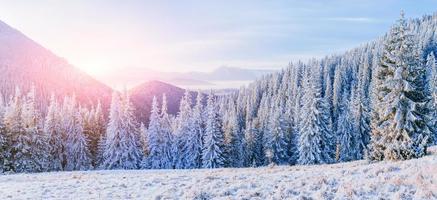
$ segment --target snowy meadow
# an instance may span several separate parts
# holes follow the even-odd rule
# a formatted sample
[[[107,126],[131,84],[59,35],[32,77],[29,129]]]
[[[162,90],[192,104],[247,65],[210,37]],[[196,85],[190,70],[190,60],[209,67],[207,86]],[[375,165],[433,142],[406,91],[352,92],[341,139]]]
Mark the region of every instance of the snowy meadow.
[[[387,161],[372,163],[363,160],[337,164],[310,166],[270,166],[258,168],[207,169],[185,170],[123,170],[101,171],[55,172],[47,173],[6,175],[0,177],[0,199],[7,199],[261,199],[394,199],[437,199],[437,148],[433,147],[431,155],[418,159],[397,162]]]

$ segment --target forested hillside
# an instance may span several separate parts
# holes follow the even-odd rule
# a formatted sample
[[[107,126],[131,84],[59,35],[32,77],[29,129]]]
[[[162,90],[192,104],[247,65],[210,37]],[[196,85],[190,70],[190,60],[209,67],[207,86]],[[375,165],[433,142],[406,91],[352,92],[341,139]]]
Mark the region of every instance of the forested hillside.
[[[427,146],[435,142],[435,111],[437,74],[435,56],[437,49],[436,37],[437,23],[437,14],[413,20],[406,21],[402,15],[387,34],[376,40],[340,55],[329,56],[319,60],[313,59],[307,62],[292,62],[282,71],[266,76],[232,94],[217,97],[211,91],[207,96],[186,91],[179,105],[179,112],[175,115],[169,114],[166,95],[159,101],[154,96],[148,123],[140,123],[128,92],[113,92],[108,121],[103,118],[101,106],[86,108],[77,103],[74,97],[66,97],[61,105],[56,98],[52,98],[45,120],[35,106],[35,93],[32,89],[26,96],[17,91],[6,103],[0,103],[0,123],[3,171],[20,172],[32,172],[66,170],[111,169],[179,169],[262,166],[275,164],[282,165],[301,165],[335,163],[367,158],[371,160],[403,160],[421,157],[426,153]]]
[[[52,92],[59,100],[66,96],[76,95],[77,99],[81,104],[89,106],[93,104],[96,105],[99,100],[103,103],[105,108],[108,107],[112,90],[111,88],[102,83],[68,63],[65,59],[57,56],[53,53],[35,42],[17,30],[0,21],[0,92],[5,96],[12,96],[16,87],[24,91],[28,91],[33,86],[37,91],[36,96],[38,100],[38,107],[45,111],[48,105],[48,101]]]

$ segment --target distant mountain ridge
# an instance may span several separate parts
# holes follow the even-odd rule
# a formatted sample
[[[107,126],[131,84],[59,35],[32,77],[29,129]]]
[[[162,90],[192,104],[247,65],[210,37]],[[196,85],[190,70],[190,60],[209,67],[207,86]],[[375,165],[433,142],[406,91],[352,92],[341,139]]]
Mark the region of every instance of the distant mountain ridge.
[[[271,73],[276,71],[278,70],[264,69],[249,69],[234,67],[220,67],[210,72],[195,72],[181,73],[180,76],[183,77],[191,79],[200,80],[218,80],[223,81],[230,80],[228,81],[243,80],[254,80],[259,77],[263,75]]]
[[[217,82],[236,81],[253,81],[266,74],[270,74],[280,70],[266,69],[250,69],[234,67],[220,67],[210,72],[200,72],[196,71],[186,72],[162,72],[145,68],[127,68],[122,71],[115,73],[115,72],[110,75],[101,75],[97,78],[100,80],[111,80],[113,85],[122,85],[135,86],[147,81],[157,80],[179,86],[180,87],[203,86],[203,88],[216,85]],[[234,85],[233,87],[237,88],[242,85]],[[222,88],[227,88],[225,84]]]

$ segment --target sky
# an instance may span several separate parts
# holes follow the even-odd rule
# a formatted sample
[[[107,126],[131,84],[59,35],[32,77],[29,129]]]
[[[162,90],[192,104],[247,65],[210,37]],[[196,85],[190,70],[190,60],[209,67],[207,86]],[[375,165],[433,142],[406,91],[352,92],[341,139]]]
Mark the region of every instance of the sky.
[[[343,0],[285,1],[241,0],[237,1],[225,0],[218,1],[198,0],[170,1],[166,0],[154,1],[127,0],[123,1],[113,0],[74,0],[69,1],[49,0],[0,0],[0,19],[23,33],[86,72],[99,78],[112,77],[118,74],[151,70],[160,71],[209,71],[222,66],[249,68],[261,68],[276,69],[285,67],[288,62],[339,53],[374,39],[384,34],[398,17],[401,10],[405,11],[407,17],[417,17],[437,11],[437,0]]]

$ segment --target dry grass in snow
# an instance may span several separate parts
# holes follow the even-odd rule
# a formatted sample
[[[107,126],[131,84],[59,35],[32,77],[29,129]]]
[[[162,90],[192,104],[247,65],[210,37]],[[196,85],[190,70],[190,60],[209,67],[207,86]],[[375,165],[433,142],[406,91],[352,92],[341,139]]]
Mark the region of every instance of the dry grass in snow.
[[[258,168],[199,170],[149,170],[115,171],[65,172],[50,173],[5,175],[0,177],[0,199],[381,199],[437,199],[437,148],[433,147],[430,151],[434,154],[418,159],[406,161],[369,163],[365,161],[359,161],[329,165],[305,166],[281,166]]]

